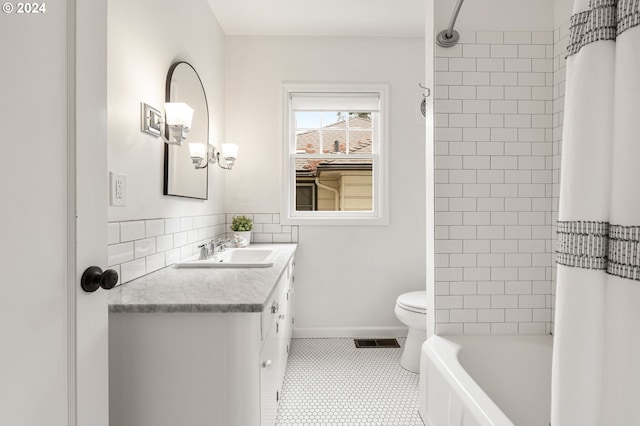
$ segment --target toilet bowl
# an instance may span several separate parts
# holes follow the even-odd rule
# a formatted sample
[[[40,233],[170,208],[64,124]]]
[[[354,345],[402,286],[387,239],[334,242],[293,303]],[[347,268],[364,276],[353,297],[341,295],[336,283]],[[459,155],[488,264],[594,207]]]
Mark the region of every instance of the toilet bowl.
[[[414,292],[404,293],[397,298],[394,311],[398,319],[409,328],[409,330],[401,358],[400,365],[407,370],[418,373],[419,370],[421,347],[426,338],[426,291],[416,291]]]

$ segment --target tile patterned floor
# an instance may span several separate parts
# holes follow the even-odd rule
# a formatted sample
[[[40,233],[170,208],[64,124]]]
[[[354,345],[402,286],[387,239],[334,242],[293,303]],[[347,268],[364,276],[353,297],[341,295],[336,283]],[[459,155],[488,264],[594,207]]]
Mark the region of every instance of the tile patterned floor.
[[[356,349],[352,339],[293,339],[292,343],[276,422],[277,426],[424,426],[418,414],[418,387],[419,375],[404,370],[399,364],[402,348],[370,348]],[[397,339],[402,346],[405,339]]]

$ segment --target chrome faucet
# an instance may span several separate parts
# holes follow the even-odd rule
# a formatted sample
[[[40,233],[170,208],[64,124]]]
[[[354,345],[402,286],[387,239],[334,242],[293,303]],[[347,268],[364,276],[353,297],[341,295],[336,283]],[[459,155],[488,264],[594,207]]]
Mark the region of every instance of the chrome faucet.
[[[209,242],[210,248],[210,252],[211,256],[215,256],[217,252],[224,252],[226,248],[226,243],[230,242],[230,239],[219,238],[217,241],[211,240],[210,244]]]

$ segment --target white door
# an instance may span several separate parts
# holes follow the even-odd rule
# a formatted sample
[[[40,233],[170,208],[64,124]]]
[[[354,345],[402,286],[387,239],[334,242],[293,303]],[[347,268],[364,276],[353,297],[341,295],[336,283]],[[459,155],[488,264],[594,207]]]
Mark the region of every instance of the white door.
[[[107,307],[104,289],[90,295],[80,289],[79,276],[89,265],[106,266],[107,187],[106,156],[106,1],[70,0],[65,2],[48,3],[36,14],[32,4],[27,9],[16,3],[5,3],[0,14],[0,168],[0,270],[2,274],[2,301],[0,305],[0,424],[16,426],[108,425],[107,334]]]

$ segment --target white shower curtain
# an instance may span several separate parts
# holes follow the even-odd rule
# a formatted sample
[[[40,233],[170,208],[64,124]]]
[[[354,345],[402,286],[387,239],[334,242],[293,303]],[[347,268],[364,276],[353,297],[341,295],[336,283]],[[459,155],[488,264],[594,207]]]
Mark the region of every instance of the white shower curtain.
[[[571,23],[567,63],[564,130],[563,136],[557,258],[558,266],[552,392],[552,426],[613,426],[640,425],[640,0],[576,0]]]

